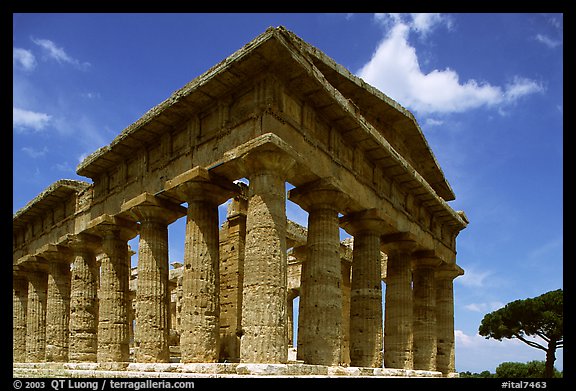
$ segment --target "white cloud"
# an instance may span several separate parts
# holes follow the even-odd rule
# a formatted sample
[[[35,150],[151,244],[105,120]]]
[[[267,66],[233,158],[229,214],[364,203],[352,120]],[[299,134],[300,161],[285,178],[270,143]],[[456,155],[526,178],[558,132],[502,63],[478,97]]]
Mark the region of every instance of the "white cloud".
[[[445,121],[432,118],[426,118],[425,123],[428,126],[439,126],[444,124],[444,122]]]
[[[546,35],[542,34],[537,34],[535,38],[536,40],[537,41],[552,49],[562,44],[562,41],[558,40],[555,40]]]
[[[479,271],[472,267],[463,267],[465,271],[464,275],[460,276],[454,280],[455,282],[467,287],[483,287],[485,284],[485,280],[493,273],[489,271]]]
[[[23,132],[29,129],[36,131],[42,131],[50,122],[53,117],[45,113],[31,111],[13,107],[13,125],[14,129],[18,132]]]
[[[30,71],[36,68],[37,63],[35,57],[31,51],[19,48],[13,48],[13,66],[18,67],[27,71]]]
[[[505,304],[501,302],[497,302],[481,303],[473,303],[465,305],[464,308],[470,311],[474,312],[487,313],[492,312],[505,306]]]
[[[91,65],[86,62],[82,63],[78,60],[69,56],[63,48],[57,46],[53,41],[46,39],[34,39],[33,37],[32,41],[43,49],[47,56],[47,57],[52,59],[60,63],[67,63],[72,65],[80,69],[85,69]]]
[[[512,82],[507,84],[504,93],[504,100],[511,103],[516,102],[520,98],[526,95],[543,92],[545,89],[542,85],[538,83],[533,80],[516,76]]]
[[[539,84],[526,78],[517,77],[504,88],[486,82],[472,79],[461,81],[457,72],[449,68],[442,70],[435,69],[428,73],[422,72],[415,47],[410,44],[408,39],[411,31],[426,35],[435,26],[446,20],[431,13],[424,16],[411,16],[411,20],[405,21],[406,17],[396,14],[383,16],[376,16],[376,20],[387,26],[391,26],[387,34],[379,44],[370,60],[358,72],[359,76],[402,104],[422,114],[462,112],[485,106],[489,107],[512,103],[524,96],[544,90]]]
[[[410,15],[412,19],[412,26],[414,30],[424,36],[425,36],[436,26],[441,24],[445,24],[450,29],[452,25],[450,19],[438,13],[412,13]]]
[[[47,147],[45,147],[41,150],[38,150],[34,148],[30,147],[22,147],[21,150],[27,154],[32,158],[37,158],[45,155],[48,151]]]

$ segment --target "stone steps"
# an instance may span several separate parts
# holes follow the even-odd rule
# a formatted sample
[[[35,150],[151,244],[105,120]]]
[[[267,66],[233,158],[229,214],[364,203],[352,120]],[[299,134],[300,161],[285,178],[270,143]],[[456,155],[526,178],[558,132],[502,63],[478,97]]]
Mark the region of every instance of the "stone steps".
[[[384,368],[349,367],[302,364],[263,364],[241,363],[13,363],[13,377],[44,377],[48,378],[61,377],[100,378],[178,378],[186,377],[211,378],[246,377],[323,377],[393,377],[397,378],[412,377],[442,377],[441,372],[434,371],[412,370]]]

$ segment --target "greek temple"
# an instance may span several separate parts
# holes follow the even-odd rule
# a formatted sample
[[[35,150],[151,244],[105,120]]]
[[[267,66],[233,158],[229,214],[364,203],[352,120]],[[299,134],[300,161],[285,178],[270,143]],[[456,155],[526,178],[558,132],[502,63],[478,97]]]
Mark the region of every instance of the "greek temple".
[[[453,280],[464,272],[456,263],[456,236],[469,223],[464,213],[448,206],[456,197],[412,113],[285,28],[270,28],[223,61],[172,94],[79,164],[76,173],[87,181],[64,179],[55,182],[13,215],[13,366],[25,369],[27,362],[54,368],[57,363],[91,364],[94,368],[130,369],[132,365],[174,363],[181,373],[187,364],[206,363],[238,373],[243,364],[274,365],[285,373],[344,370],[348,368],[406,370],[450,377],[455,373]],[[185,237],[169,239],[184,241],[184,259],[179,263],[169,259],[168,226],[185,218]],[[295,203],[307,213],[306,229],[287,219],[286,202]],[[221,224],[219,206],[226,203],[229,210]],[[137,253],[132,252],[128,242],[138,238]],[[341,229],[352,237],[341,242]],[[132,255],[137,256],[137,266],[131,267]]]

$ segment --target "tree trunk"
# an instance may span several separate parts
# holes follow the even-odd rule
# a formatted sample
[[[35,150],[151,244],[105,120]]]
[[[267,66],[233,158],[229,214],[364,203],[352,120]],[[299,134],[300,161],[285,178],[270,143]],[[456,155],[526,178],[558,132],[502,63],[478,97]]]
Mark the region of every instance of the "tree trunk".
[[[553,378],[554,376],[554,363],[556,358],[555,355],[556,346],[556,342],[555,340],[551,340],[548,345],[548,349],[546,352],[546,361],[544,377],[547,378]]]

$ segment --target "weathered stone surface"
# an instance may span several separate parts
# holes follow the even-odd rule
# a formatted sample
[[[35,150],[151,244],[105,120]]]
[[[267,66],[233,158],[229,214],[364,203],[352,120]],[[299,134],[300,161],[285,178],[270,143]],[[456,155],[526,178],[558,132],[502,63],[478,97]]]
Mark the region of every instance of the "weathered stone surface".
[[[217,362],[219,357],[220,317],[219,288],[219,254],[218,205],[234,194],[229,189],[225,189],[211,182],[201,181],[189,181],[179,186],[188,204],[188,215],[187,213],[184,264],[182,290],[182,329],[180,338],[181,358],[182,362]]]
[[[45,272],[41,271],[30,271],[27,273],[28,285],[28,297],[27,304],[26,325],[27,329],[26,336],[26,362],[41,362],[45,361],[46,341],[46,312],[47,290],[47,276]]]
[[[26,362],[26,339],[27,329],[26,320],[28,296],[28,283],[27,279],[19,275],[15,275],[13,279],[13,362]]]
[[[82,234],[71,238],[68,243],[73,252],[73,260],[71,274],[70,315],[69,358],[70,362],[95,362],[97,357],[98,300],[97,294],[98,290],[99,270],[96,260],[95,253],[100,244],[97,238],[86,234]]]
[[[66,254],[62,253],[57,259],[52,259],[48,266],[47,306],[46,323],[46,361],[68,362],[69,340],[70,298],[71,285],[70,258],[70,254]]]
[[[386,244],[388,257],[387,266],[387,274],[385,298],[386,306],[384,325],[384,368],[413,369],[412,343],[413,339],[413,303],[412,290],[411,255],[415,247],[415,243],[411,241],[397,241]]]
[[[136,211],[140,216],[140,237],[138,251],[138,288],[136,294],[136,317],[138,321],[136,325],[135,337],[137,349],[136,360],[143,363],[167,362],[169,358],[169,334],[170,326],[169,305],[170,295],[168,289],[168,233],[166,221],[162,215],[162,209],[156,206],[142,205],[136,207]]]
[[[453,279],[463,274],[463,270],[455,265],[442,265],[436,272],[436,305],[437,339],[437,347],[436,368],[446,376],[455,372],[454,328],[454,308]]]
[[[374,231],[363,230],[354,235],[353,263],[351,287],[350,322],[350,362],[351,366],[374,367],[382,367],[381,353],[382,349],[382,299],[381,274],[380,235]]]
[[[439,266],[440,260],[432,256],[414,258],[413,271],[413,358],[414,369],[423,370],[436,370],[437,341],[436,308],[436,286],[434,278],[435,269]]]
[[[340,245],[338,212],[346,208],[348,198],[333,188],[332,184],[327,181],[319,181],[290,191],[290,199],[297,203],[309,212],[307,250],[306,260],[302,266],[302,275],[298,338],[298,358],[309,364],[338,365],[343,362],[342,352],[343,318],[343,301],[341,283],[342,275],[339,251]]]
[[[247,158],[247,172],[250,183],[247,212],[242,309],[242,332],[240,351],[240,362],[259,363],[286,363],[287,359],[287,261],[286,248],[285,173],[293,163],[291,159],[279,153],[264,151]]]
[[[113,226],[107,228],[103,236],[103,251],[104,255],[101,260],[101,284],[99,294],[99,310],[98,347],[97,358],[98,362],[127,362],[129,358],[129,330],[131,326],[128,315],[129,297],[129,283],[130,261],[126,239],[122,237],[121,228]]]

